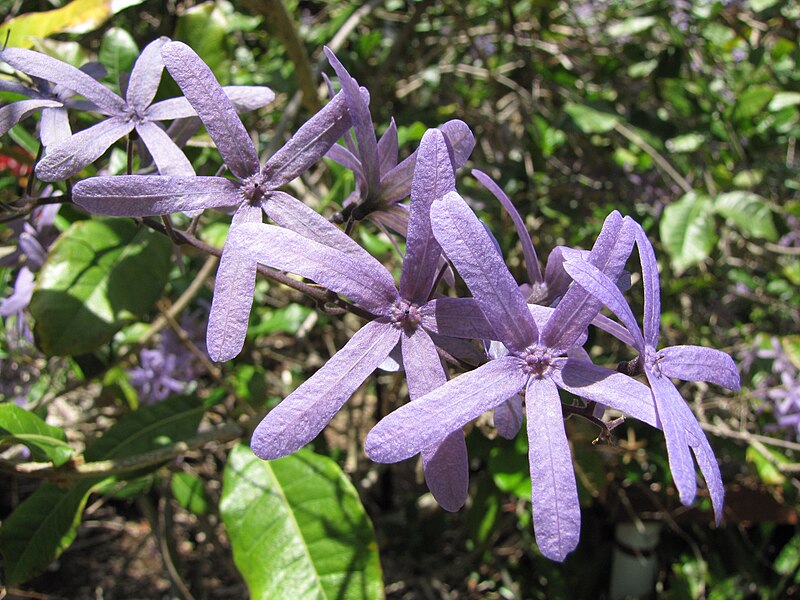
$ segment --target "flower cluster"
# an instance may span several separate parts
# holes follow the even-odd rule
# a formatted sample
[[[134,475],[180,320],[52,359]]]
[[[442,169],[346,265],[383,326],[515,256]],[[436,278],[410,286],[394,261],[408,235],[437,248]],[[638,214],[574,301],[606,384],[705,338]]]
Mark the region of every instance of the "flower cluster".
[[[0,57],[20,71],[82,95],[109,119],[49,145],[35,172],[42,179],[65,179],[96,158],[115,140],[136,130],[160,174],[91,177],[73,186],[74,203],[96,214],[140,217],[223,208],[233,211],[232,225],[222,252],[208,324],[207,347],[212,360],[227,361],[242,352],[259,264],[305,278],[344,298],[368,320],[360,330],[321,368],[265,416],[252,435],[251,447],[258,457],[272,459],[288,455],[314,439],[373,371],[393,360],[404,372],[410,401],[381,420],[367,436],[365,451],[375,462],[392,463],[421,454],[428,488],[444,508],[457,511],[466,501],[469,472],[463,426],[491,409],[502,436],[514,437],[525,421],[529,443],[534,529],[542,554],[560,562],[578,544],[581,510],[564,417],[574,413],[588,417],[606,432],[621,421],[604,419],[609,408],[664,430],[670,465],[682,503],[691,504],[696,494],[695,461],[704,475],[718,522],[722,515],[723,489],[719,469],[705,434],[672,380],[706,381],[737,390],[740,379],[731,357],[717,350],[695,346],[659,347],[660,287],[655,253],[639,223],[615,211],[610,214],[590,251],[559,247],[552,251],[543,274],[522,218],[497,184],[479,170],[472,173],[510,213],[521,240],[529,278],[521,284],[513,279],[492,235],[457,191],[456,171],[465,164],[475,143],[468,125],[455,119],[425,133],[416,152],[399,162],[397,130],[393,121],[381,137],[376,136],[369,109],[369,95],[327,48],[326,54],[342,89],[264,164],[237,114],[236,94],[221,87],[203,61],[186,44],[160,39],[147,47],[133,69],[124,100],[76,69],[58,72],[49,58],[10,48]],[[356,187],[332,222],[281,189],[327,156],[355,172]],[[196,176],[179,148],[157,122],[195,115],[202,121],[233,177]],[[406,243],[399,280],[347,234],[364,218]],[[631,347],[633,354],[627,374],[594,364],[584,348],[590,326],[606,331]],[[646,299],[641,327],[622,294],[629,286],[624,267],[636,247]],[[151,104],[164,66],[181,89],[185,97]],[[451,266],[468,287],[471,297],[455,297]],[[479,366],[451,379],[442,357],[454,364]],[[57,99],[37,100],[41,109],[66,106],[63,92]],[[559,389],[578,399],[565,404]],[[600,314],[605,306],[617,317],[616,321]]]

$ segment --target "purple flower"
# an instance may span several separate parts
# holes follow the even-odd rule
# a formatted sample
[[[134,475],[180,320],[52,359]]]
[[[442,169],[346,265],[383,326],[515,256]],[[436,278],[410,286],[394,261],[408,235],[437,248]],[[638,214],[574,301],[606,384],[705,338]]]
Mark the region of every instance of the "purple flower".
[[[96,105],[97,109],[110,117],[48,147],[46,155],[36,166],[36,176],[45,181],[57,181],[69,178],[97,159],[116,141],[135,130],[152,157],[160,173],[172,175],[192,175],[195,171],[180,149],[156,122],[192,116],[196,113],[184,97],[152,103],[159,85],[164,65],[160,50],[169,40],[163,36],[146,46],[134,65],[128,81],[124,99],[84,73],[52,57],[23,49],[11,48],[2,52],[1,58],[19,70],[32,76],[56,83],[79,93]],[[265,105],[275,97],[268,88],[248,88],[245,94],[252,97],[247,104]]]
[[[294,452],[315,437],[363,382],[386,358],[399,342],[410,395],[413,401],[446,382],[446,375],[429,331],[460,337],[491,336],[491,330],[476,331],[470,317],[475,313],[474,304],[461,305],[458,299],[429,300],[437,278],[440,249],[430,231],[429,211],[432,201],[455,189],[455,178],[449,150],[443,134],[432,128],[423,137],[413,180],[406,252],[398,289],[390,272],[336,227],[319,216],[316,230],[329,232],[327,242],[310,239],[292,230],[263,224],[244,224],[231,230],[231,244],[260,263],[306,277],[348,298],[374,315],[375,319],[364,326],[327,363],[268,414],[255,430],[251,443],[254,453],[264,459],[278,458]],[[442,506],[451,511],[459,509],[466,499],[468,476],[466,448],[459,426],[431,439],[429,444],[420,448],[429,488]],[[442,312],[450,317],[437,323],[437,314]]]
[[[672,382],[671,377],[689,381],[708,381],[736,391],[740,388],[740,379],[735,364],[730,356],[718,350],[699,346],[673,346],[658,350],[660,322],[660,288],[657,262],[654,251],[641,226],[636,223],[636,244],[639,251],[645,295],[643,332],[638,326],[631,310],[619,290],[608,277],[592,265],[582,261],[567,261],[564,267],[577,283],[608,306],[622,322],[639,353],[638,361],[650,384],[660,427],[664,430],[670,467],[682,503],[688,505],[693,502],[696,492],[695,470],[690,448],[694,453],[710,492],[717,522],[721,522],[724,492],[718,465],[707,439],[696,418]]]
[[[76,93],[69,85],[78,72],[83,74],[77,76],[79,80],[84,81],[84,75],[97,80],[105,74],[105,68],[98,63],[87,63],[78,70],[63,62],[63,72],[58,81],[64,81],[56,84],[35,76],[30,76],[34,87],[27,87],[18,83],[6,80],[0,80],[0,91],[10,92],[26,96],[31,99],[14,102],[0,108],[0,136],[4,135],[15,125],[23,119],[41,109],[40,134],[41,142],[46,148],[72,135],[67,112],[69,101]],[[0,59],[5,60],[12,66],[19,65],[18,70],[25,72],[26,65],[39,61],[43,55],[29,50],[19,49],[10,49],[0,53]]]
[[[357,149],[349,135],[345,136],[346,147],[334,144],[326,155],[355,173],[356,189],[343,203],[343,210],[339,217],[343,221],[350,218],[357,220],[368,218],[380,226],[385,226],[405,235],[408,219],[408,209],[398,203],[409,195],[417,159],[417,150],[398,165],[398,140],[394,119],[377,142],[367,99],[359,91],[359,86],[327,46],[324,50],[331,65],[338,75],[352,120],[357,144]],[[474,147],[474,137],[468,126],[460,120],[451,120],[438,127],[446,137],[452,151],[454,168],[458,169],[466,162]]]
[[[261,223],[263,211],[279,224],[303,226],[307,213],[302,203],[278,189],[312,166],[351,125],[344,99],[340,94],[298,130],[296,134],[261,167],[256,149],[237,114],[234,105],[209,68],[191,48],[179,42],[170,42],[163,47],[162,54],[167,68],[202,121],[235,179],[222,177],[168,176],[126,176],[90,178],[76,184],[72,194],[75,202],[93,212],[113,216],[149,216],[222,207],[234,207],[232,227],[251,222]],[[218,270],[207,335],[208,353],[214,361],[225,361],[234,357],[242,350],[255,287],[256,263],[230,250],[226,241]]]
[[[579,287],[570,288],[556,308],[532,313],[484,227],[458,194],[450,193],[434,203],[431,212],[431,227],[446,256],[453,262],[507,353],[453,380],[388,415],[371,430],[366,441],[366,453],[377,462],[396,462],[413,456],[444,436],[524,390],[531,474],[534,528],[538,545],[545,556],[561,561],[578,543],[580,527],[580,509],[569,447],[564,428],[559,388],[616,409],[654,425],[656,420],[648,388],[630,377],[592,364],[584,359],[562,356],[583,342],[586,328],[599,310],[599,303]],[[609,216],[587,260],[613,277],[620,273],[634,241],[629,221],[615,212]]]

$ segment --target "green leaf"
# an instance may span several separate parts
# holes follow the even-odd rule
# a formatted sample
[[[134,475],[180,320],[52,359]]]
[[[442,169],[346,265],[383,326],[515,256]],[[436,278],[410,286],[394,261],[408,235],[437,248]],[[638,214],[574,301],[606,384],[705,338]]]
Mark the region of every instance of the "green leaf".
[[[0,548],[5,560],[5,583],[13,585],[23,582],[45,569],[49,563],[60,555],[74,540],[83,510],[95,480],[83,480],[66,489],[51,483],[45,483],[23,502],[16,509],[3,523],[0,533]]]
[[[772,112],[777,112],[788,107],[800,104],[800,92],[778,92],[770,101],[767,108]]]
[[[689,133],[667,140],[666,143],[667,149],[675,153],[686,153],[696,151],[705,141],[705,136],[697,133]]]
[[[171,246],[167,239],[127,219],[108,218],[75,222],[55,243],[41,272],[29,307],[36,322],[34,333],[41,350],[50,355],[77,355],[89,353],[111,340],[116,331],[152,307],[166,283],[170,266]]]
[[[780,485],[787,481],[785,477],[771,461],[753,446],[748,446],[746,453],[746,461],[753,464],[761,480],[768,485]],[[786,464],[792,462],[781,454],[771,450],[768,450],[774,462]]]
[[[657,21],[656,17],[648,16],[631,17],[623,21],[612,24],[607,30],[608,34],[615,38],[632,35],[645,31],[653,26]]]
[[[267,311],[263,315],[260,322],[250,327],[248,331],[248,336],[266,335],[271,333],[280,332],[291,334],[295,334],[311,313],[313,309],[294,303],[287,306]]]
[[[52,461],[55,466],[59,466],[67,462],[74,451],[67,443],[65,434],[61,429],[48,425],[35,414],[12,403],[1,403],[0,408],[0,444],[13,443],[23,444],[29,448],[35,461]]]
[[[139,49],[135,41],[129,32],[123,28],[111,27],[103,36],[98,57],[100,62],[107,68],[107,79],[115,85],[119,83],[120,75],[131,71],[134,63],[139,54]]]
[[[669,254],[673,266],[678,274],[707,258],[716,241],[716,235],[714,231],[710,198],[691,192],[665,208],[660,225],[660,234],[663,245]]]
[[[800,568],[800,534],[793,537],[781,550],[774,562],[774,568],[776,572],[782,575],[789,575],[796,574]]]
[[[178,19],[174,35],[174,39],[181,41],[192,47],[209,67],[222,85],[229,83],[230,75],[228,56],[228,18],[226,13],[222,8],[225,3],[215,2],[205,2],[185,10]]]
[[[197,515],[207,514],[209,508],[210,502],[208,498],[202,481],[197,475],[186,472],[175,472],[171,479],[171,488],[173,495],[179,504],[185,509]]]
[[[275,461],[261,461],[243,444],[232,449],[225,471],[220,511],[232,545],[235,563],[244,577],[253,600],[293,598],[314,599],[362,599],[383,598],[382,574],[372,525],[353,486],[335,462],[305,449]]]
[[[36,40],[60,32],[83,33],[91,31],[99,26],[114,14],[128,7],[140,4],[143,0],[74,0],[60,8],[48,11],[22,14],[0,25],[0,40],[6,40],[6,35],[10,32],[7,46],[12,47],[31,48]]]
[[[491,450],[488,462],[488,467],[496,486],[502,491],[511,493],[517,497],[531,500],[531,483],[529,466],[527,438],[523,436],[517,436],[513,443],[496,444]]]
[[[764,199],[754,193],[746,191],[735,191],[719,195],[714,202],[714,210],[723,217],[731,219],[741,231],[748,233],[753,237],[774,241],[778,238],[778,233],[773,220],[772,212]]]
[[[749,119],[755,116],[763,110],[771,100],[775,94],[774,90],[770,87],[765,85],[755,85],[747,88],[739,95],[736,107],[736,114],[739,119]]]
[[[585,105],[570,102],[566,104],[564,109],[575,122],[577,127],[586,134],[597,133],[605,133],[613,129],[620,119],[616,114],[598,111]]]
[[[4,555],[7,583],[12,585],[27,580],[43,570],[67,548],[75,537],[81,514],[90,492],[97,487],[107,489],[110,483],[123,478],[123,475],[105,478],[93,478],[74,481],[71,486],[66,488],[47,483],[26,499],[3,523],[0,533],[0,551]],[[205,409],[202,403],[195,398],[176,396],[154,406],[149,406],[124,416],[85,452],[86,462],[114,459],[122,459],[158,449],[166,444],[187,439],[195,434]],[[124,476],[135,477],[141,475],[142,470]]]

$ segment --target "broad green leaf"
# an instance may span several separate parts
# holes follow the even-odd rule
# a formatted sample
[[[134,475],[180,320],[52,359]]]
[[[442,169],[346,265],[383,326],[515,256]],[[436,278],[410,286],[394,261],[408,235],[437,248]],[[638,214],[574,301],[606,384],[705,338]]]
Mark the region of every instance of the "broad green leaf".
[[[686,153],[695,151],[704,143],[705,139],[704,135],[697,133],[689,133],[667,140],[666,143],[667,149],[675,153]]]
[[[281,332],[291,334],[295,334],[303,323],[311,313],[313,309],[294,303],[285,307],[272,310],[266,311],[259,323],[250,327],[247,334],[251,336],[264,335],[277,332]]]
[[[771,99],[767,107],[770,112],[777,112],[788,107],[800,104],[800,92],[779,92]]]
[[[566,104],[564,109],[575,122],[578,128],[585,133],[605,133],[613,129],[620,119],[617,115],[610,113],[598,111],[585,105],[570,102]]]
[[[781,337],[781,344],[783,349],[790,361],[794,364],[796,368],[800,369],[800,334],[795,334]]]
[[[0,551],[4,555],[7,583],[12,585],[27,580],[43,570],[67,548],[74,539],[82,511],[90,492],[97,487],[103,489],[124,476],[114,476],[105,478],[93,478],[74,481],[68,488],[46,483],[17,507],[0,528]],[[156,405],[146,407],[124,416],[85,451],[86,462],[127,458],[157,449],[167,444],[187,439],[195,434],[205,409],[199,399],[177,396]],[[155,466],[125,475],[133,478],[146,470],[151,472]]]
[[[142,0],[74,0],[60,8],[48,11],[22,14],[0,25],[0,40],[5,40],[9,31],[8,47],[31,48],[37,39],[64,32],[83,33],[91,31],[99,26],[114,14],[128,7],[140,4]]]
[[[77,482],[68,488],[63,488],[53,483],[45,483],[17,507],[15,511],[4,521],[0,533],[0,548],[5,560],[5,583],[13,585],[26,581],[43,570],[71,544],[75,537],[83,509],[96,480],[83,480]]]
[[[7,443],[18,443],[23,444],[29,448],[35,461],[52,461],[56,467],[66,463],[74,451],[67,443],[65,434],[61,429],[47,424],[35,414],[12,403],[1,403],[0,408],[0,445]]]
[[[78,355],[88,353],[108,342],[121,327],[146,311],[153,305],[165,285],[170,267],[171,245],[167,239],[127,219],[107,218],[75,222],[55,243],[39,275],[30,306],[31,313],[36,320],[34,332],[38,344],[45,353],[51,355]]]
[[[735,191],[719,195],[714,202],[714,210],[723,217],[731,219],[741,231],[745,232],[756,238],[760,238],[775,241],[779,236],[773,220],[772,212],[764,200],[756,194],[748,191]]]
[[[781,550],[774,562],[774,568],[776,572],[782,575],[788,575],[797,574],[800,567],[800,534],[796,534]]]
[[[716,241],[716,236],[714,229],[711,199],[693,192],[685,195],[677,201],[666,207],[660,225],[660,234],[663,245],[669,254],[673,266],[678,274],[707,258]]]
[[[197,53],[210,68],[220,83],[224,85],[229,83],[230,78],[228,53],[228,17],[224,8],[227,3],[219,2],[205,2],[185,10],[178,20],[173,38],[182,41],[194,49]]]
[[[764,172],[759,169],[749,169],[738,172],[733,178],[732,183],[738,188],[752,188],[760,184],[764,177]]]
[[[381,569],[372,525],[352,484],[334,461],[305,449],[275,461],[263,461],[254,456],[249,448],[240,444],[232,450],[225,470],[220,511],[233,549],[234,561],[245,580],[253,600],[300,598],[305,600],[342,599],[377,599],[383,597]]]
[[[615,38],[632,35],[642,32],[652,27],[657,21],[656,17],[648,16],[631,17],[623,21],[612,24],[607,30],[608,34]]]
[[[210,502],[208,498],[202,481],[197,475],[186,472],[177,472],[172,475],[171,482],[171,488],[173,495],[179,504],[185,509],[197,515],[208,513]]]
[[[756,12],[764,11],[775,6],[778,2],[778,0],[750,0],[749,4],[751,9]]]
[[[100,62],[107,68],[107,79],[115,85],[119,83],[121,73],[131,73],[133,65],[139,54],[139,49],[131,34],[126,29],[111,27],[103,36],[98,57]]]

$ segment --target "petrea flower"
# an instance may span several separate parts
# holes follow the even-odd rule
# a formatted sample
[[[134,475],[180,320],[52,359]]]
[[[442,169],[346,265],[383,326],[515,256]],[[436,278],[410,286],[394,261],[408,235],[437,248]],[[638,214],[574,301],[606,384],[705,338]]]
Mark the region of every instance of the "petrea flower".
[[[82,95],[96,105],[98,110],[110,117],[47,148],[46,156],[36,165],[36,176],[45,181],[60,181],[71,177],[98,158],[116,141],[135,130],[152,157],[160,173],[171,175],[193,175],[194,171],[185,155],[156,122],[192,116],[196,114],[185,98],[178,98],[152,103],[158,88],[164,66],[160,53],[161,49],[169,40],[164,36],[146,46],[134,65],[127,86],[124,99],[84,73],[54,58],[27,50],[12,48],[3,51],[0,57],[12,66],[29,75],[60,84]],[[247,103],[260,106],[269,103],[275,96],[268,88],[254,88],[242,92],[250,98]]]
[[[343,203],[343,209],[338,217],[342,222],[350,218],[357,220],[368,218],[380,226],[387,226],[405,236],[408,219],[408,209],[398,203],[410,194],[417,157],[417,150],[398,165],[398,143],[397,130],[394,119],[377,142],[367,100],[359,92],[358,84],[332,52],[325,46],[325,54],[338,76],[352,119],[357,145],[357,149],[349,135],[344,137],[348,147],[333,145],[326,156],[354,172],[357,188]],[[474,137],[468,126],[461,120],[451,120],[438,127],[446,138],[452,151],[454,166],[456,170],[466,162],[474,147]]]
[[[366,439],[366,453],[377,462],[396,462],[413,456],[432,443],[524,390],[528,432],[534,527],[538,545],[545,556],[560,561],[577,545],[580,531],[580,510],[569,445],[565,433],[558,387],[655,425],[656,419],[648,387],[629,377],[582,360],[562,356],[581,342],[586,329],[601,305],[580,287],[570,288],[556,308],[533,314],[482,224],[457,193],[449,193],[431,207],[431,225],[437,240],[466,283],[507,354],[453,380],[388,415],[373,428]],[[587,260],[615,278],[622,269],[634,242],[629,220],[614,212],[608,218]]]
[[[429,299],[437,278],[440,250],[430,231],[429,210],[432,202],[455,189],[455,177],[448,146],[442,133],[434,128],[426,133],[421,143],[413,182],[406,252],[398,290],[389,271],[336,227],[320,216],[317,229],[329,232],[328,243],[317,242],[289,229],[263,224],[238,225],[230,234],[231,243],[260,263],[308,278],[348,298],[374,315],[375,319],[364,326],[327,363],[268,414],[255,430],[251,443],[254,454],[266,460],[290,454],[312,440],[322,430],[344,403],[399,343],[412,402],[446,382],[446,376],[434,343],[427,330],[442,306]],[[421,448],[428,487],[442,506],[451,511],[459,509],[466,499],[468,476],[466,448],[462,431],[455,427],[429,440],[429,444]],[[450,321],[438,324],[438,332],[461,337],[471,337],[476,333],[469,322],[470,308],[459,316],[457,303],[449,303]]]
[[[41,109],[40,138],[43,146],[48,147],[69,137],[72,133],[67,112],[69,101],[76,93],[68,84],[76,69],[66,63],[62,79],[65,83],[54,83],[35,76],[31,76],[33,87],[28,87],[16,82],[0,79],[0,91],[16,93],[30,98],[8,104],[0,108],[0,137],[6,133],[21,120]],[[20,65],[19,71],[25,72],[25,66],[32,61],[37,61],[41,55],[33,51],[19,49],[12,51],[7,50],[0,54],[0,60],[10,57],[13,63]],[[105,69],[100,63],[87,63],[77,70],[94,79],[100,79],[105,73]],[[15,52],[19,55],[14,57]]]
[[[564,267],[577,283],[600,300],[620,319],[633,341],[633,345],[639,353],[638,364],[643,370],[650,384],[658,421],[665,434],[670,467],[682,503],[688,505],[693,502],[696,492],[695,468],[689,449],[693,450],[709,490],[717,522],[721,522],[724,492],[718,465],[708,441],[695,416],[683,399],[670,378],[711,382],[733,390],[740,389],[740,378],[735,364],[729,355],[716,349],[686,345],[657,349],[660,326],[660,287],[657,262],[654,251],[643,229],[636,223],[636,244],[639,251],[645,295],[643,332],[638,326],[631,310],[617,287],[602,273],[592,265],[582,261],[567,261]]]
[[[208,67],[192,49],[179,42],[170,42],[163,47],[162,56],[167,68],[202,121],[235,179],[223,177],[149,176],[95,177],[80,182],[74,187],[73,196],[76,203],[93,212],[113,216],[151,216],[183,211],[195,211],[207,208],[235,207],[232,228],[247,222],[261,223],[263,211],[279,224],[302,223],[306,213],[300,201],[279,190],[281,186],[296,178],[322,157],[351,124],[343,96],[339,94],[311,119],[275,154],[261,167],[256,149],[237,114],[233,104]],[[215,361],[229,360],[240,352],[244,344],[250,308],[255,287],[256,263],[233,252],[226,241],[218,269],[212,306],[208,324],[207,343],[209,355]]]

